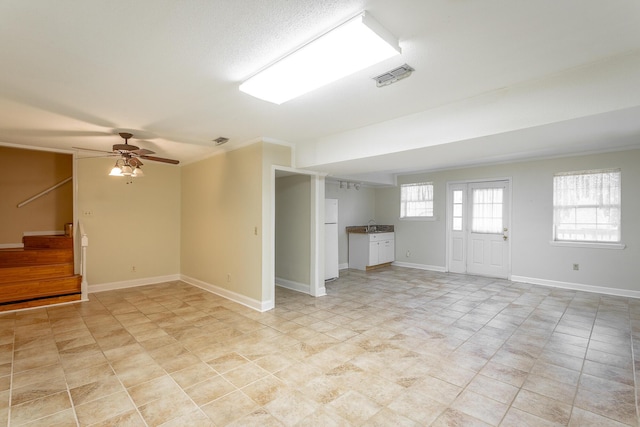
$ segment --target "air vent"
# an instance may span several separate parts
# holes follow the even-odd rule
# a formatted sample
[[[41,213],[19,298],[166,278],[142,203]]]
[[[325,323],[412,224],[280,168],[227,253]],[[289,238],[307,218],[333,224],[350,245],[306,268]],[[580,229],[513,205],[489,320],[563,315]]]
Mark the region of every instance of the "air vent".
[[[412,67],[407,64],[401,66],[377,76],[373,78],[376,81],[377,87],[381,87],[389,85],[410,76],[413,71],[416,71]]]
[[[219,137],[213,140],[216,144],[216,146],[222,145],[228,142],[229,140],[229,138],[223,137]]]

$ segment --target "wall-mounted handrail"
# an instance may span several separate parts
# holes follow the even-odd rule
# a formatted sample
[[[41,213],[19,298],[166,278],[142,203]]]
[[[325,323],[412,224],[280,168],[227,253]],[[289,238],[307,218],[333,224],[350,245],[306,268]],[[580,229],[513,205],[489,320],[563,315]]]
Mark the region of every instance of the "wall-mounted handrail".
[[[72,180],[72,177],[68,177],[68,178],[60,182],[30,198],[18,204],[17,207],[20,208],[33,201],[43,196]]]

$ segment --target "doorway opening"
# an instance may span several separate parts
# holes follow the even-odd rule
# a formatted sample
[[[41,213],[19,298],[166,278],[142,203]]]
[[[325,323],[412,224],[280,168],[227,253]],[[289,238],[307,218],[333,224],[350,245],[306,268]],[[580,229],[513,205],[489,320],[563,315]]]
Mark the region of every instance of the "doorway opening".
[[[499,180],[454,182],[447,184],[447,268],[449,272],[504,278],[509,278],[511,269],[510,231],[511,227],[511,179],[500,179]]]
[[[324,284],[324,224],[323,220],[324,204],[324,176],[314,172],[279,166],[274,166],[272,178],[273,203],[272,208],[272,231],[270,239],[269,261],[272,268],[271,287],[270,291],[275,307],[275,286],[285,288],[315,297],[326,295]]]

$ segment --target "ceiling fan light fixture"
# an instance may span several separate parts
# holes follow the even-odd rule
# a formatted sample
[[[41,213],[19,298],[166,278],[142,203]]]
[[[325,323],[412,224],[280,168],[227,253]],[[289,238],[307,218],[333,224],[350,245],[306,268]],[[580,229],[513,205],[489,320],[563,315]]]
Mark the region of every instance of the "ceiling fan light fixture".
[[[168,159],[159,157],[149,156],[155,152],[147,149],[141,149],[135,146],[128,144],[128,139],[132,137],[132,134],[125,132],[121,132],[120,136],[125,140],[125,144],[114,144],[112,152],[77,147],[73,147],[81,150],[96,151],[110,155],[115,155],[120,156],[111,170],[109,176],[143,177],[145,175],[141,168],[143,164],[140,159],[172,164],[179,164],[179,160]],[[132,183],[130,178],[127,183]]]
[[[256,74],[240,85],[240,90],[253,96],[276,104],[280,104],[394,56],[402,52],[397,39],[385,29],[367,12],[363,12],[299,48]]]
[[[111,170],[109,174],[109,176],[123,176],[122,171],[117,162],[116,163],[116,164]]]
[[[133,168],[129,165],[126,164],[121,167],[121,172],[123,176],[131,176],[133,173]]]

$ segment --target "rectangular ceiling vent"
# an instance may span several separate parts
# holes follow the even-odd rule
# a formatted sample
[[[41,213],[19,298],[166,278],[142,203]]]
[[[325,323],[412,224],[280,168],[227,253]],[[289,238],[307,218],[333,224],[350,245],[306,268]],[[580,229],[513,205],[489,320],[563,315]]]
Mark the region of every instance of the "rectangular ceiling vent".
[[[376,81],[377,87],[381,87],[389,85],[410,76],[413,71],[416,71],[412,67],[407,64],[401,66],[377,76],[373,78]]]
[[[214,141],[216,145],[217,146],[222,145],[228,142],[229,140],[229,138],[223,137],[219,137],[212,141]]]

